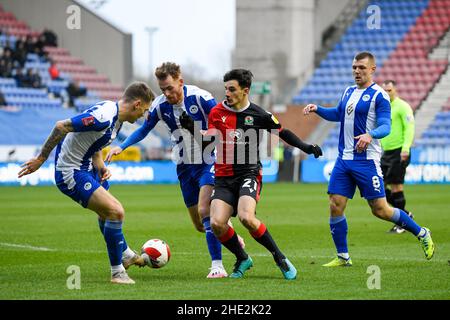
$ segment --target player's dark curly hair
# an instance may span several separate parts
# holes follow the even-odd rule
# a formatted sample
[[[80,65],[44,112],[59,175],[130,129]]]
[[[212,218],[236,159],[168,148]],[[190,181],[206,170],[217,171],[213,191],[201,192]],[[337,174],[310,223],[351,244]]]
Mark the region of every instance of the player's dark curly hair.
[[[141,100],[145,103],[150,103],[154,100],[155,96],[154,94],[147,84],[143,82],[134,82],[127,87],[123,95],[123,99],[126,101],[130,101]]]
[[[225,74],[222,81],[226,82],[232,80],[236,80],[241,88],[250,88],[252,83],[253,74],[250,70],[242,69],[233,69]]]
[[[175,63],[171,62],[166,62],[161,65],[161,66],[157,67],[155,71],[155,75],[158,80],[164,80],[170,75],[174,79],[178,79],[181,74],[181,71],[180,66]]]

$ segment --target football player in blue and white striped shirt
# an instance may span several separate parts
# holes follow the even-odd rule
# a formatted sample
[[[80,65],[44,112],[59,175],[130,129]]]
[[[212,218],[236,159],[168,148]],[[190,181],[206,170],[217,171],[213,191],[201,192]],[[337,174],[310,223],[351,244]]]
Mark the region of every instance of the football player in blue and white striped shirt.
[[[119,102],[107,101],[99,102],[81,114],[69,119],[58,121],[43,146],[39,155],[23,164],[19,174],[19,178],[38,170],[47,159],[53,149],[57,146],[55,158],[55,179],[57,187],[65,194],[84,207],[96,212],[99,217],[99,226],[105,240],[111,267],[111,282],[121,284],[135,284],[125,271],[132,263],[141,266],[145,264],[142,258],[127,246],[122,230],[122,225],[125,213],[121,203],[108,191],[109,187],[107,180],[111,175],[102,158],[101,150],[112,142],[116,137],[124,121],[133,123],[147,112],[154,98],[154,94],[146,84],[137,82],[128,86]]]
[[[326,108],[309,103],[304,109],[304,115],[314,112],[328,121],[340,122],[340,130],[338,150],[339,154],[331,175],[328,190],[330,201],[330,229],[337,251],[337,257],[329,263],[325,264],[326,267],[345,266],[352,265],[347,246],[347,222],[344,213],[348,199],[352,199],[357,185],[362,195],[368,202],[374,215],[381,219],[392,222],[410,232],[419,239],[427,259],[431,259],[434,253],[434,246],[429,229],[421,227],[413,220],[403,210],[389,206],[386,200],[382,172],[380,166],[380,160],[382,151],[380,139],[390,134],[391,118],[390,99],[387,93],[372,80],[376,67],[374,56],[369,52],[360,52],[354,58],[352,66],[355,85],[348,87],[344,92],[337,106],[333,108]]]

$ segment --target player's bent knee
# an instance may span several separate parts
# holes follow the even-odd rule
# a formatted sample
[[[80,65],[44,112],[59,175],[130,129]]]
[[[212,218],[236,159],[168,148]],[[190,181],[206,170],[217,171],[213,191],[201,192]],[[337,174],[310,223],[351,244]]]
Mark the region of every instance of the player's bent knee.
[[[372,208],[372,214],[377,217],[381,219],[382,219],[386,220],[386,216],[383,210],[379,208]]]
[[[211,219],[210,224],[214,234],[217,236],[222,236],[226,231],[228,227],[229,226],[225,223],[221,223],[220,221],[213,219]]]
[[[123,206],[119,203],[115,203],[108,208],[106,213],[107,219],[118,221],[123,221],[125,216],[125,212]]]
[[[336,216],[342,215],[344,210],[344,206],[339,204],[335,202],[330,201],[330,211],[331,215]]]
[[[259,221],[254,215],[250,214],[241,214],[243,215],[239,215],[239,219],[244,226],[248,229],[251,230],[255,230],[259,224]]]
[[[343,213],[345,209],[346,203],[337,197],[331,196],[329,199],[329,203],[330,211],[331,215],[336,216],[343,215]]]
[[[386,220],[390,220],[392,216],[391,208],[389,206],[379,202],[375,202],[377,203],[371,203],[371,210],[373,215],[381,219]]]

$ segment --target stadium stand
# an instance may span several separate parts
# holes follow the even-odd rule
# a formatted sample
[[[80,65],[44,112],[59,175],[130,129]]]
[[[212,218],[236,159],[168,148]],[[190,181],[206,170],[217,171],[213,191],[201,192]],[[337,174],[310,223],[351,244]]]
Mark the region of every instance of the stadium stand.
[[[4,96],[7,106],[0,108],[0,122],[4,124],[0,129],[0,146],[19,146],[42,145],[57,120],[69,118],[102,100],[119,100],[123,90],[122,86],[112,84],[107,76],[98,73],[94,67],[85,65],[81,59],[70,55],[69,51],[65,48],[54,46],[44,46],[42,53],[28,52],[23,66],[24,72],[31,69],[38,73],[42,80],[43,88],[36,89],[19,87],[16,81],[13,77],[19,67],[15,61],[11,77],[0,77],[0,91]],[[0,53],[7,47],[14,51],[18,42],[23,41],[28,37],[34,41],[40,36],[40,32],[31,30],[26,23],[17,20],[13,13],[7,12],[0,6]],[[165,150],[170,144],[169,138],[155,130],[140,143],[146,150],[146,156],[152,158],[163,157],[155,149]],[[69,85],[76,83],[87,90],[85,97],[74,98],[74,108],[69,108]],[[127,123],[122,128],[118,141],[123,139],[136,129],[137,124],[133,125]],[[52,60],[57,70],[57,78],[53,79],[48,71]]]
[[[80,111],[92,104],[92,101],[104,100],[108,99],[113,100],[117,100],[121,95],[123,88],[118,85],[111,84],[108,78],[104,75],[98,74],[94,67],[85,65],[81,59],[71,56],[67,49],[59,47],[45,46],[43,50],[48,61],[44,61],[39,55],[32,53],[28,53],[26,62],[24,68],[36,70],[42,79],[43,84],[48,88],[49,92],[58,95],[65,94],[64,91],[72,81],[77,81],[82,86],[87,88],[88,92],[86,99],[80,99],[76,104],[77,110]],[[4,34],[0,35],[0,43],[3,48],[8,42],[11,47],[15,47],[16,42],[24,37],[30,36],[36,39],[41,33],[30,29],[26,23],[17,20],[13,14],[5,11],[0,6],[0,27]],[[49,59],[53,60],[56,64],[57,69],[62,73],[60,79],[56,80],[51,80],[48,70],[50,66]],[[14,101],[13,105],[17,105],[18,101]],[[57,104],[51,102],[52,106]]]
[[[341,39],[329,53],[316,69],[310,79],[297,95],[293,96],[293,103],[297,104],[316,103],[324,105],[334,105],[338,100],[343,89],[347,86],[353,84],[353,79],[351,73],[351,63],[352,59],[357,52],[365,50],[374,53],[377,58],[377,64],[379,68],[383,66],[385,62],[410,29],[414,24],[416,20],[422,13],[428,4],[428,1],[389,1],[383,0],[381,1],[371,1],[368,5],[378,5],[382,13],[382,24],[379,28],[373,27],[371,30],[367,25],[367,17],[366,8],[363,9],[358,16],[346,31]]]

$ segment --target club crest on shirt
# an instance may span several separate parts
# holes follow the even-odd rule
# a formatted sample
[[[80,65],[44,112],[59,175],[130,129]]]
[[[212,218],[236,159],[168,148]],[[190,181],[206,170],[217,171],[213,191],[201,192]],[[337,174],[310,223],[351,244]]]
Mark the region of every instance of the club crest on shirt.
[[[352,103],[347,107],[346,111],[347,115],[350,115],[353,111],[354,110],[353,103]]]
[[[224,124],[227,118],[227,116],[222,116],[221,119]]]
[[[88,183],[85,183],[84,188],[86,191],[90,190],[92,188],[92,184],[90,182],[86,182]]]
[[[246,116],[244,119],[244,124],[247,125],[253,125],[254,123],[254,118],[251,116]]]
[[[194,105],[193,105],[189,107],[189,110],[191,114],[196,114],[198,111],[198,106]]]
[[[370,95],[366,94],[362,97],[362,99],[365,103],[366,102],[370,100]]]

